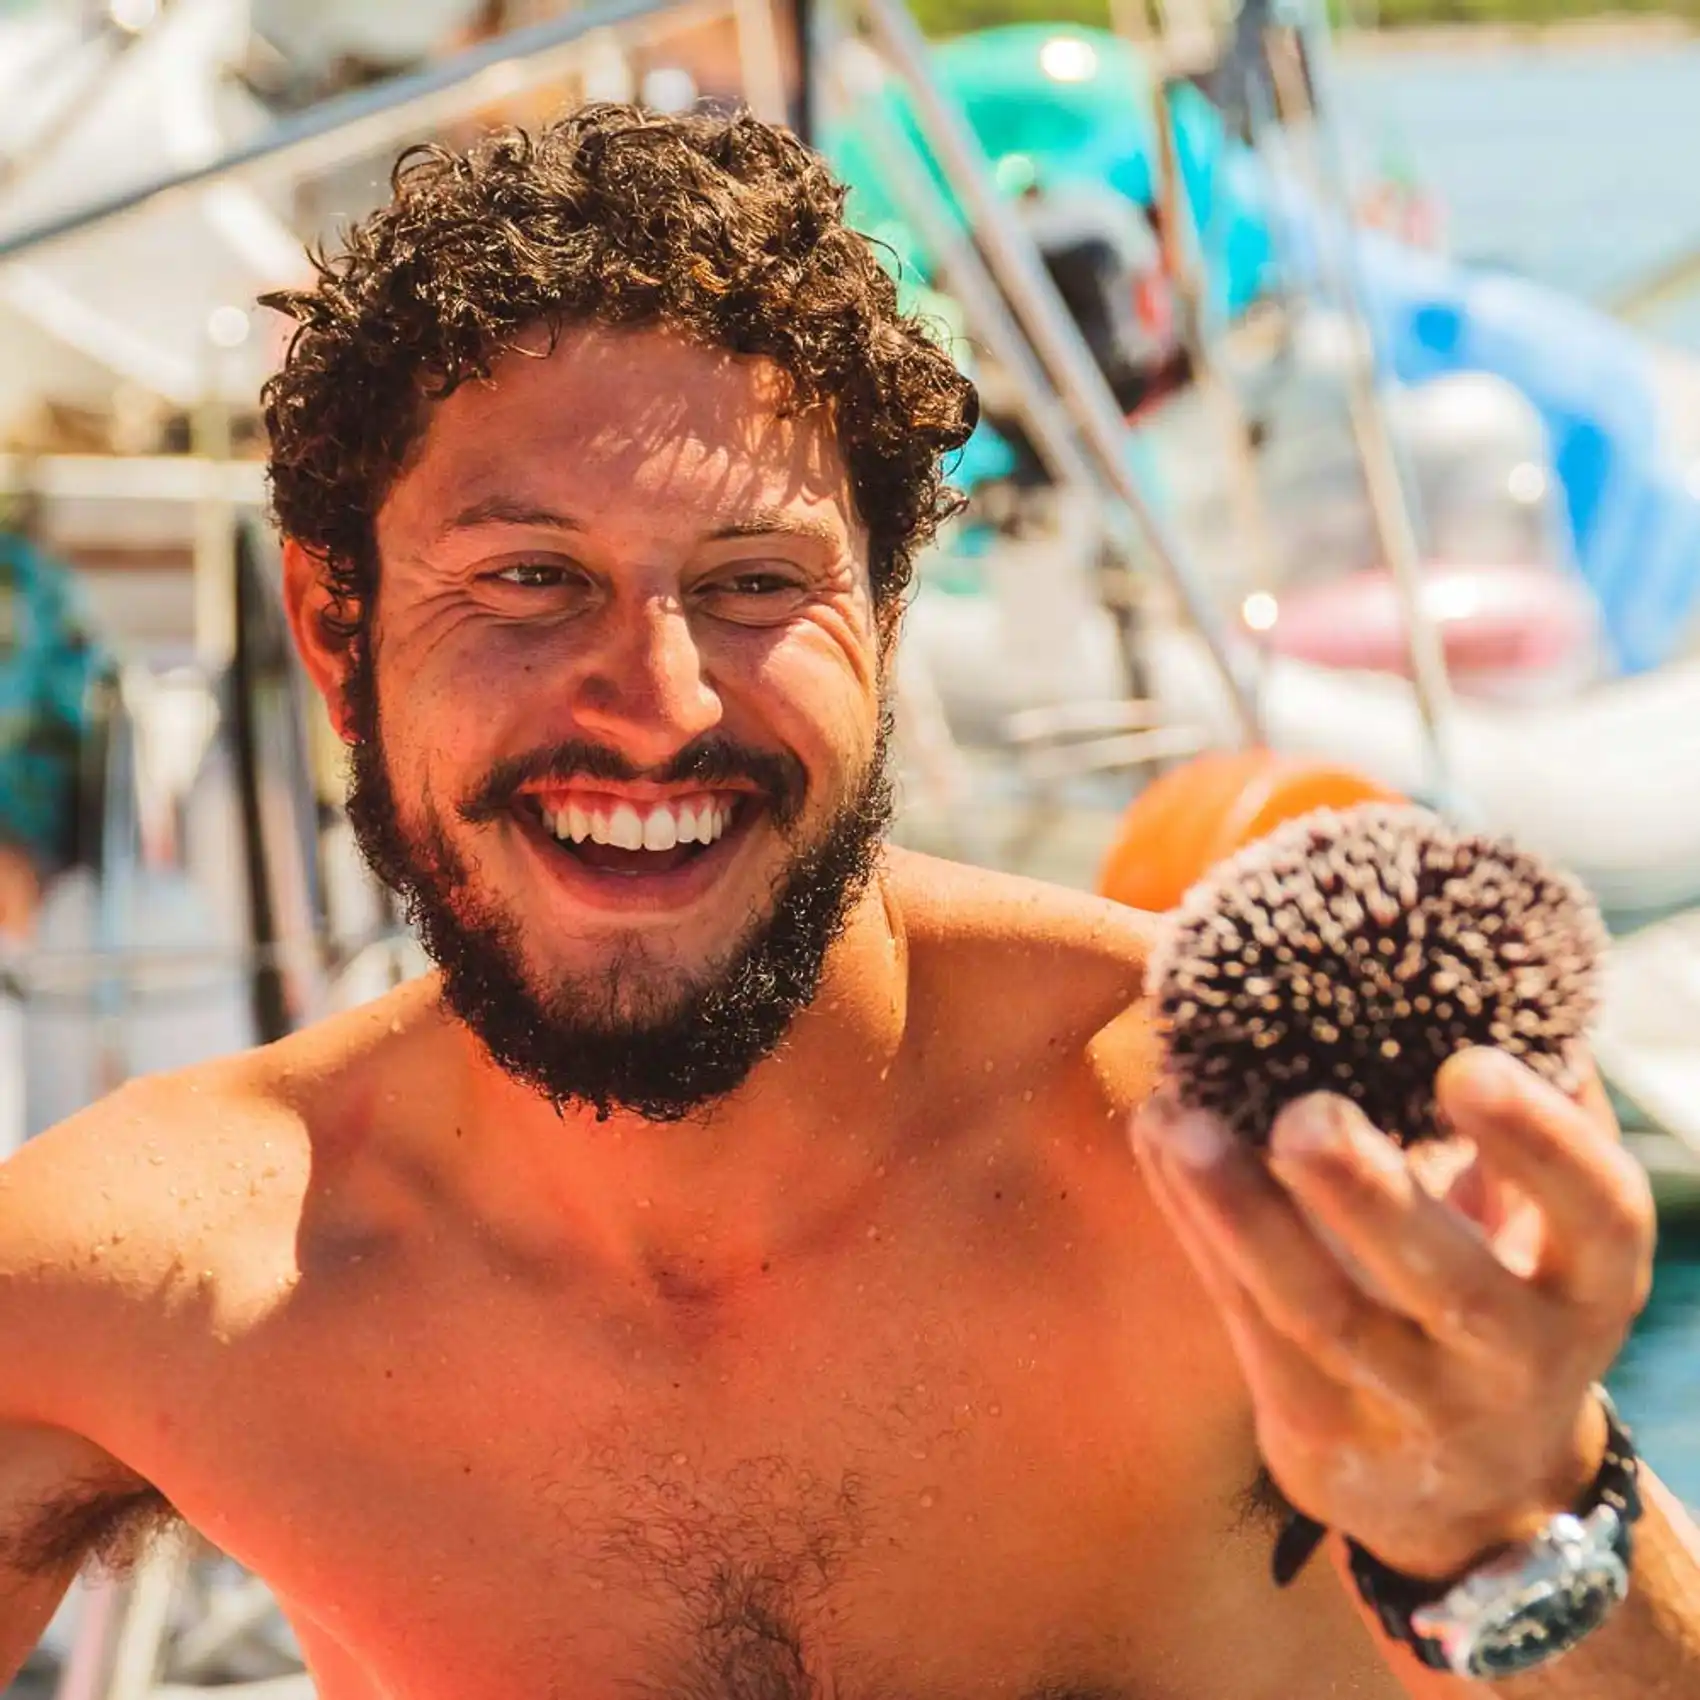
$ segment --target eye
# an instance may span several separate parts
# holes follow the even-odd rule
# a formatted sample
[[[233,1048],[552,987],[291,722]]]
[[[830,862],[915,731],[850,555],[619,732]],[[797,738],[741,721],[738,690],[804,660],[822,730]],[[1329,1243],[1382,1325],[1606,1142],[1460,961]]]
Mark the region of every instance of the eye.
[[[525,589],[541,589],[554,588],[564,584],[573,573],[571,569],[558,562],[542,560],[512,562],[483,576],[490,581]]]
[[[696,597],[717,617],[748,624],[777,622],[787,618],[809,598],[809,580],[796,568],[779,562],[730,568],[697,586]]]
[[[752,570],[737,574],[720,582],[721,587],[735,594],[757,596],[777,594],[798,588],[795,580],[773,571]]]

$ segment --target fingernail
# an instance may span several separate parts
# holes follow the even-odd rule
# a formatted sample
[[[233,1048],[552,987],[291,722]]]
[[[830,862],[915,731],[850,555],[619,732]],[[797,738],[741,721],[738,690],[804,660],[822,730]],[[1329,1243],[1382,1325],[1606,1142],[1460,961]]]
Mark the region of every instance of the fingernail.
[[[1200,1169],[1212,1166],[1221,1160],[1228,1147],[1228,1137],[1218,1119],[1200,1112],[1186,1111],[1172,1118],[1161,1131],[1160,1137],[1164,1150],[1185,1166]]]
[[[1350,1102],[1333,1093],[1317,1092],[1297,1100],[1285,1108],[1277,1118],[1271,1133],[1272,1154],[1277,1157],[1305,1158],[1344,1149],[1351,1137],[1351,1118],[1355,1112]]]
[[[1461,1084],[1465,1091],[1486,1102],[1494,1102],[1518,1090],[1522,1084],[1524,1072],[1520,1064],[1505,1052],[1489,1047],[1475,1047],[1456,1054],[1444,1066],[1451,1075],[1453,1088]]]

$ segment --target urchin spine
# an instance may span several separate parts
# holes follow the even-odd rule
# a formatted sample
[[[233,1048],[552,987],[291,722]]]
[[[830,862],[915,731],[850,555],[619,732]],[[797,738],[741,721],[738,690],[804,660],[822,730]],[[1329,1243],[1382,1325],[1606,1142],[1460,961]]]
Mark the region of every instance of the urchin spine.
[[[1571,1087],[1574,1050],[1592,1017],[1605,934],[1597,910],[1580,884],[1507,841],[1460,832],[1422,809],[1374,804],[1344,811],[1321,811],[1290,823],[1216,867],[1184,899],[1153,965],[1156,1004],[1167,1042],[1170,1079],[1183,1103],[1218,1114],[1240,1138],[1262,1145],[1281,1106],[1311,1090],[1327,1089],[1352,1097],[1384,1131],[1406,1143],[1438,1134],[1433,1079],[1447,1056],[1470,1045],[1498,1045],[1562,1086]]]

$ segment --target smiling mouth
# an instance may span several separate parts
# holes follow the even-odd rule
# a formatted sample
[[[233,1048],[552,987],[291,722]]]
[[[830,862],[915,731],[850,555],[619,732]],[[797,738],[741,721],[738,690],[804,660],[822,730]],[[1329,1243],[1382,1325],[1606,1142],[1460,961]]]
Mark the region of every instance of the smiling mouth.
[[[639,807],[627,802],[588,804],[565,802],[556,808],[550,799],[536,795],[521,796],[513,810],[531,837],[581,868],[600,875],[627,879],[671,873],[713,856],[742,835],[762,805],[756,796],[723,794]]]

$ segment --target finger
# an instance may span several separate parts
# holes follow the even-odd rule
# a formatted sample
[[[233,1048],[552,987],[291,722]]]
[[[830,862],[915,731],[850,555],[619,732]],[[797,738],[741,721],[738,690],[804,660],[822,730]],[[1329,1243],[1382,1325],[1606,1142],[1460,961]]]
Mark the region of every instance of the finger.
[[[1389,1307],[1411,1320],[1441,1344],[1495,1355],[1526,1341],[1539,1324],[1546,1303],[1500,1261],[1483,1235],[1461,1213],[1433,1197],[1417,1180],[1399,1147],[1374,1128],[1355,1104],[1335,1094],[1317,1093],[1289,1104],[1277,1118],[1271,1133],[1270,1167],[1308,1215],[1331,1235]]]
[[[1153,1195],[1219,1314],[1255,1405],[1265,1412],[1303,1413],[1307,1422],[1332,1426],[1344,1423],[1352,1405],[1349,1390],[1271,1326],[1195,1216],[1192,1207],[1168,1175],[1162,1158],[1150,1155],[1143,1166]]]
[[[1177,1116],[1163,1106],[1140,1120],[1141,1138],[1161,1170],[1171,1198],[1256,1306],[1264,1321],[1336,1380],[1350,1385],[1371,1386],[1405,1402],[1435,1379],[1434,1349],[1414,1324],[1377,1303],[1314,1230],[1258,1157],[1230,1140],[1211,1118],[1185,1113]]]
[[[1488,1170],[1479,1157],[1475,1155],[1442,1196],[1447,1207],[1458,1212],[1488,1240],[1496,1258],[1520,1280],[1531,1281],[1537,1270],[1546,1226],[1537,1206],[1516,1188]]]
[[[1542,1285],[1578,1301],[1615,1308],[1640,1307],[1650,1278],[1655,1219],[1650,1186],[1639,1164],[1616,1141],[1608,1110],[1579,1104],[1511,1058],[1493,1050],[1473,1050],[1450,1059],[1437,1078],[1436,1092],[1443,1114],[1476,1143],[1482,1162],[1529,1197],[1540,1208],[1546,1227],[1537,1276]]]

